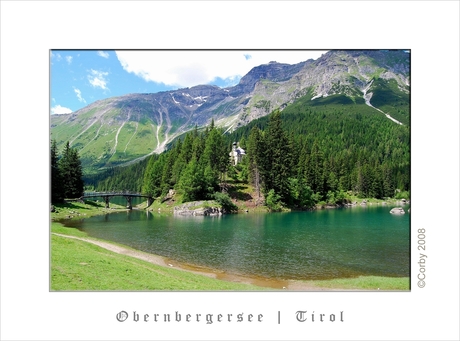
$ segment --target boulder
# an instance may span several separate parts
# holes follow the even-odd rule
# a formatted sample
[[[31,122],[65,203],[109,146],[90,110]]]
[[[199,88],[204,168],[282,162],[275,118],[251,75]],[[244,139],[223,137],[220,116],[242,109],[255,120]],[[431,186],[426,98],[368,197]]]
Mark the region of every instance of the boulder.
[[[199,206],[203,204],[203,202],[190,202],[192,203],[187,203],[180,206],[176,206],[174,209],[174,215],[191,216],[214,216],[221,215],[224,213],[222,209],[218,207],[202,207],[196,208],[196,206]]]
[[[405,212],[403,208],[401,207],[396,207],[390,210],[391,215],[392,214],[405,214]]]

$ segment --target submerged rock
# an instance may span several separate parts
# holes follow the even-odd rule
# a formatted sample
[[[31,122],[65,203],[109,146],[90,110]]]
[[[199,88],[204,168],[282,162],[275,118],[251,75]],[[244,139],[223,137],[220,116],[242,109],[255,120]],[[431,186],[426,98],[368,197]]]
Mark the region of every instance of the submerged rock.
[[[401,207],[396,207],[391,210],[390,211],[391,214],[405,214],[405,212],[403,208]]]

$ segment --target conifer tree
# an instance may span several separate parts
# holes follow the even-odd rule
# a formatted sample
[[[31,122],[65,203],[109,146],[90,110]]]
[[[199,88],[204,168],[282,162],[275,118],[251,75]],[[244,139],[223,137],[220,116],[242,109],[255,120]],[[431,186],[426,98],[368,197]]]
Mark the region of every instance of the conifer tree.
[[[152,158],[153,162],[149,162],[145,173],[144,180],[143,192],[155,198],[161,195],[162,191],[162,179],[163,171],[165,164],[165,154],[163,154],[157,159]]]
[[[312,147],[309,160],[308,179],[308,183],[313,191],[316,193],[324,193],[323,183],[324,185],[324,177],[323,166],[324,168],[323,159],[323,154],[320,148],[317,140],[315,140]]]
[[[253,127],[249,136],[247,147],[247,151],[249,162],[249,180],[254,186],[259,198],[260,198],[261,183],[260,170],[260,166],[262,155],[262,146],[261,139],[262,141],[261,131],[257,126]]]
[[[182,148],[183,144],[179,139],[174,149],[177,149],[176,157],[173,161],[173,166],[171,172],[170,184],[173,186],[177,185],[180,179],[182,171],[186,166],[187,165],[186,160],[186,151]]]
[[[181,153],[181,157],[184,161],[187,164],[192,158],[193,145],[194,137],[192,132],[188,132],[190,133],[187,133],[182,144]]]
[[[385,165],[386,166],[382,166],[382,171],[383,193],[383,197],[391,197],[393,196],[395,192],[394,177],[391,168]]]
[[[173,185],[171,180],[172,176],[172,171],[177,155],[178,155],[177,148],[173,148],[168,154],[167,152],[167,157],[165,161],[165,163],[162,174],[161,182],[162,194],[166,194],[169,190],[173,188]]]
[[[56,140],[53,139],[51,143],[50,159],[51,167],[50,169],[51,173],[51,202],[54,203],[62,202],[64,198],[63,184],[62,177],[59,166],[59,157]]]
[[[83,175],[82,168],[77,149],[70,148],[69,142],[67,142],[64,148],[61,159],[59,161],[59,167],[63,180],[63,184],[64,194],[65,198],[80,198],[83,194],[84,188],[84,184],[82,178]]]
[[[271,114],[268,125],[266,138],[264,167],[264,173],[263,173],[266,190],[272,189],[280,196],[282,201],[286,202],[289,198],[289,178],[291,174],[291,152],[289,148],[289,141],[286,134],[282,128],[281,113],[277,110]]]
[[[204,168],[209,165],[214,173],[216,178],[222,181],[226,172],[228,168],[229,160],[228,151],[226,147],[225,142],[222,135],[222,129],[214,128],[210,130],[208,136],[205,143],[205,148],[202,157],[202,164]]]
[[[185,202],[192,201],[200,199],[200,195],[203,191],[203,172],[201,168],[197,163],[196,159],[192,159],[187,165],[182,174],[178,185],[179,189],[183,191],[183,201]]]

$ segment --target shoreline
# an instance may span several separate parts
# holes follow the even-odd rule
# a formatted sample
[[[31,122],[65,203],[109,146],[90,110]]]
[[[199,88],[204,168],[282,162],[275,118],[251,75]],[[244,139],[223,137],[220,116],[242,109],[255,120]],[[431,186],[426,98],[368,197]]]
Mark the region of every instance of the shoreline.
[[[73,236],[54,232],[50,234],[60,237],[74,239],[82,241],[96,245],[110,251],[135,258],[160,266],[173,268],[177,270],[185,271],[201,275],[220,280],[254,285],[266,288],[285,290],[328,290],[323,288],[307,285],[290,280],[281,280],[273,279],[257,276],[246,276],[234,274],[220,270],[185,263],[170,259],[170,258],[153,254],[112,243],[107,241],[91,238],[86,238]]]
[[[126,207],[120,206],[108,209],[93,204],[81,203],[78,205],[72,204],[70,208],[64,205],[59,208],[61,214],[58,216],[51,217],[50,228],[50,237],[53,235],[65,238],[75,239],[96,245],[112,252],[142,260],[156,265],[196,274],[228,282],[254,285],[260,287],[274,290],[285,291],[376,291],[380,288],[361,288],[361,286],[347,288],[348,284],[344,286],[338,285],[334,285],[333,281],[358,281],[362,278],[377,278],[381,281],[386,279],[397,278],[408,278],[409,284],[406,289],[401,289],[401,291],[410,291],[410,277],[359,276],[355,278],[340,278],[328,280],[290,280],[269,278],[255,275],[242,275],[228,272],[221,270],[180,262],[169,258],[134,249],[128,246],[90,237],[76,236],[61,233],[53,232],[51,226],[54,222],[65,228],[70,228],[65,225],[65,221],[87,218],[98,215],[130,211]],[[144,211],[144,208],[138,207],[133,209]],[[398,289],[387,289],[390,291],[400,291]],[[74,214],[71,216],[63,216],[69,213]],[[83,211],[90,208],[88,212]],[[169,214],[163,211],[162,214]],[[360,204],[356,207],[362,207]]]
[[[121,212],[127,212],[131,210],[137,210],[152,213],[156,212],[167,215],[175,215],[174,210],[175,206],[166,206],[162,205],[158,206],[152,205],[146,208],[146,201],[134,206],[130,209],[122,205],[112,204],[112,207],[106,208],[100,203],[88,200],[82,203],[80,202],[67,202],[63,204],[52,205],[61,215],[51,214],[50,220],[57,222],[73,219],[80,219],[89,218],[93,216]],[[263,213],[279,213],[302,212],[310,212],[326,210],[362,208],[376,206],[397,207],[410,205],[410,200],[402,199],[395,199],[383,200],[371,198],[367,198],[358,203],[357,201],[348,204],[324,205],[318,205],[309,209],[296,209],[294,208],[284,209],[278,212],[270,212],[266,206],[258,206],[249,210],[244,206],[238,206],[238,211],[224,214],[240,214]],[[68,211],[67,215],[62,214],[63,209]],[[83,204],[86,208],[78,207]],[[89,209],[88,213],[83,211]]]
[[[178,261],[162,256],[149,253],[111,242],[93,238],[87,238],[74,236],[55,232],[51,232],[51,234],[60,237],[74,239],[93,244],[112,252],[142,260],[155,265],[195,274],[223,281],[244,284],[248,284],[275,291],[325,291],[329,292],[334,291],[378,291],[381,289],[353,288],[349,288],[337,286],[328,286],[314,285],[318,283],[328,282],[328,280],[287,280],[270,278],[254,275],[242,275],[211,268],[189,264]],[[360,276],[356,278],[340,278],[329,281],[340,280],[351,280],[368,277],[373,278],[378,276]],[[402,290],[387,289],[389,290],[382,289],[382,291],[410,291],[410,288]],[[392,278],[390,277],[378,277],[381,278]]]

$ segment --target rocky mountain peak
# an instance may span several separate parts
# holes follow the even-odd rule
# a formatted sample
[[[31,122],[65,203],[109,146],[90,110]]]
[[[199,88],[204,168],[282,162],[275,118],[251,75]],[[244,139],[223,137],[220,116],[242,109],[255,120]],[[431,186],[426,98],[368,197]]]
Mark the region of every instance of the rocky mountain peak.
[[[338,51],[328,51],[316,60],[309,60],[291,65],[274,61],[255,67],[242,77],[238,85],[226,89],[211,85],[199,85],[188,88],[149,94],[131,94],[97,101],[80,110],[68,115],[51,115],[51,135],[57,139],[58,144],[70,141],[71,145],[80,149],[83,164],[104,167],[130,162],[164,150],[167,143],[196,126],[201,127],[207,125],[213,119],[217,125],[225,127],[226,131],[231,131],[257,118],[267,115],[275,109],[282,109],[304,96],[309,96],[310,101],[320,100],[333,95],[343,95],[353,102],[357,99],[371,106],[380,90],[378,106],[390,101],[397,101],[407,95],[409,88],[410,54],[400,50],[371,50],[367,51],[351,50]]]

